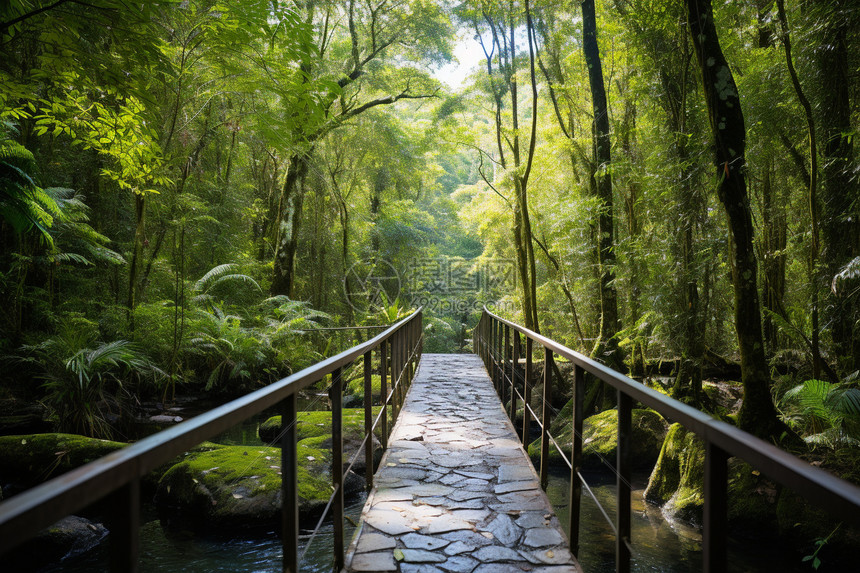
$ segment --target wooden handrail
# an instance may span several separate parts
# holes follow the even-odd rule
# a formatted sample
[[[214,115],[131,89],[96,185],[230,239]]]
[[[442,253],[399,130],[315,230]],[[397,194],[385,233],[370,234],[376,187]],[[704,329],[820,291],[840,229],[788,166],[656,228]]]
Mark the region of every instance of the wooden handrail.
[[[329,374],[336,374],[360,358],[371,359],[374,350],[381,356],[381,367],[392,379],[392,394],[382,397],[384,418],[389,401],[395,413],[420,357],[422,338],[422,309],[418,310],[369,340],[262,388],[66,473],[0,503],[0,555],[11,550],[62,518],[111,495],[109,523],[111,531],[111,572],[137,572],[140,480],[149,472],[195,446],[270,407],[282,404],[282,473],[283,490],[282,517],[285,571],[297,571],[297,540],[298,536],[296,434],[295,427],[297,411],[296,398],[299,391],[321,380]],[[342,459],[342,437],[333,435],[333,460]],[[340,500],[335,500],[335,514],[342,510],[342,487]],[[401,356],[401,360],[385,362],[387,349],[388,357]],[[395,387],[394,380],[400,380],[403,384]],[[338,429],[339,423],[333,421],[333,429]]]
[[[630,427],[634,402],[638,402],[658,412],[667,419],[680,423],[705,442],[705,468],[703,532],[704,571],[709,572],[724,571],[726,562],[727,510],[727,461],[730,456],[738,457],[776,481],[805,497],[809,502],[838,519],[860,525],[860,487],[841,479],[794,456],[765,441],[648,387],[555,341],[489,312],[485,306],[480,320],[473,332],[473,349],[484,361],[490,373],[501,372],[498,385],[508,381],[514,396],[515,367],[511,364],[511,377],[505,381],[507,349],[500,346],[506,344],[508,329],[526,336],[526,343],[535,342],[544,347],[547,357],[560,356],[574,364],[574,391],[571,469],[570,524],[571,550],[577,554],[578,538],[582,444],[583,401],[586,371],[618,391],[618,437],[617,458],[618,502],[616,548],[616,571],[630,571],[630,493],[629,479],[630,457]],[[524,396],[528,394],[532,360],[530,344],[527,348]],[[541,445],[541,466],[544,468],[548,447]],[[544,408],[543,432],[547,431],[547,409]],[[551,376],[551,369],[546,366],[547,376]],[[529,426],[526,418],[524,428]]]

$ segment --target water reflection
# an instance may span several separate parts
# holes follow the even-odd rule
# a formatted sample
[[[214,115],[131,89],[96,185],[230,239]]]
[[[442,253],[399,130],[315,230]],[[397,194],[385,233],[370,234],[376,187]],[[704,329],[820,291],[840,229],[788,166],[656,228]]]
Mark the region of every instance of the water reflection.
[[[702,571],[701,530],[682,523],[665,520],[660,508],[644,502],[643,494],[648,474],[635,475],[631,484],[633,488],[631,534],[634,551],[631,569],[635,572],[689,573]],[[736,573],[765,573],[776,571],[783,573],[798,573],[810,571],[803,564],[796,547],[787,547],[769,532],[763,530],[757,539],[730,537],[728,543],[728,571]],[[590,573],[609,573],[615,571],[615,535],[592,498],[583,490],[581,512],[579,560],[584,570]],[[603,473],[583,473],[595,496],[614,520],[616,504],[616,489],[613,476]],[[567,532],[569,489],[569,474],[550,474],[547,493],[563,526]],[[842,571],[841,565],[832,563],[829,571]]]
[[[140,570],[149,573],[174,573],[178,571],[189,573],[280,573],[282,569],[282,552],[280,539],[274,531],[256,533],[237,538],[225,534],[213,535],[163,528],[158,518],[147,518],[140,531],[141,549]],[[329,523],[323,526],[314,538],[300,566],[301,572],[320,573],[330,573],[333,565],[333,526]],[[43,573],[88,573],[108,570],[107,546],[103,546],[80,559],[43,569]],[[345,513],[357,522],[364,503],[364,496],[347,507]],[[347,520],[345,528],[345,537],[347,544],[354,534],[354,526]],[[300,537],[299,548],[300,556],[307,546],[309,535]]]

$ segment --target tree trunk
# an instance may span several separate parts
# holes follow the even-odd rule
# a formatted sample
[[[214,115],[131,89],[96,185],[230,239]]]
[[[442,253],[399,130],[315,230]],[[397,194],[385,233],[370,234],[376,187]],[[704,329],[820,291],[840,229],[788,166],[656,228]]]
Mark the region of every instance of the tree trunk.
[[[272,295],[284,295],[292,298],[294,287],[294,267],[300,227],[304,194],[304,180],[307,174],[310,160],[309,155],[297,155],[292,157],[288,170],[282,193],[279,211],[279,226],[276,244],[277,248],[274,259],[274,267],[271,291]]]
[[[817,179],[818,175],[817,156],[817,142],[815,124],[811,105],[800,83],[799,78],[794,66],[788,24],[783,0],[777,0],[778,14],[783,34],[782,38],[783,42],[787,66],[797,98],[803,108],[809,137],[810,153],[810,162],[808,192],[808,201],[811,223],[812,238],[810,246],[809,263],[809,272],[812,294],[811,325],[812,329],[811,338],[813,369],[813,378],[820,378],[822,361],[820,349],[819,332],[819,290],[820,286],[816,280],[819,250],[819,211],[817,195]]]
[[[598,340],[593,355],[615,370],[625,371],[623,354],[616,336],[619,329],[617,294],[614,284],[615,273],[612,181],[610,171],[611,164],[608,108],[598,44],[594,0],[586,0],[582,2],[583,20],[583,52],[588,69],[594,119],[593,133],[594,137],[593,155],[596,166],[596,194],[600,201],[598,220],[598,254],[601,314],[601,327]]]
[[[820,115],[822,164],[821,207],[821,244],[822,282],[829,287],[833,278],[843,267],[860,253],[858,246],[860,203],[856,179],[852,173],[853,151],[850,94],[850,84],[847,43],[850,20],[844,12],[850,3],[843,0],[817,0],[823,12],[820,41],[815,50],[819,100],[817,108]],[[853,333],[858,311],[856,297],[850,298],[851,288],[839,288],[834,291],[828,289],[829,294],[823,302],[823,322],[830,325],[835,354],[842,372],[849,372],[860,366],[860,340]]]
[[[138,277],[139,263],[142,253],[145,230],[145,210],[146,206],[145,195],[136,193],[134,194],[135,206],[135,221],[136,221],[131,260],[129,266],[129,278],[127,300],[127,307],[129,326],[130,331],[134,332],[134,312],[137,302],[136,297]]]
[[[761,437],[777,436],[784,428],[777,419],[769,389],[769,377],[765,354],[757,287],[757,261],[753,244],[753,226],[745,178],[745,123],[734,78],[722,51],[717,34],[710,0],[685,0],[691,37],[702,74],[702,83],[714,142],[715,162],[718,179],[718,195],[726,211],[730,229],[732,270],[735,304],[735,323],[740,351],[744,399],[739,416],[739,427]]]
[[[772,183],[772,166],[769,162],[765,169],[761,186],[762,208],[763,287],[763,307],[772,313],[780,314],[785,293],[785,250],[787,243],[787,223],[785,211],[785,202],[775,195]],[[773,355],[779,348],[778,329],[769,313],[763,320],[764,335],[768,355]]]

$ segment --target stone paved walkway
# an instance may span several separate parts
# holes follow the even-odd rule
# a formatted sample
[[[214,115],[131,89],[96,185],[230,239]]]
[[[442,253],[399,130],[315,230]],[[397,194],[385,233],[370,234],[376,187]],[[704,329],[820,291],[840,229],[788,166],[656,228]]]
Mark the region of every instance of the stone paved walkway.
[[[568,542],[539,483],[538,478],[505,413],[478,356],[425,354],[389,443],[389,447],[376,474],[374,487],[363,510],[362,522],[347,554],[347,572],[398,571],[405,573],[465,572],[470,573],[575,573],[580,571],[569,551]]]

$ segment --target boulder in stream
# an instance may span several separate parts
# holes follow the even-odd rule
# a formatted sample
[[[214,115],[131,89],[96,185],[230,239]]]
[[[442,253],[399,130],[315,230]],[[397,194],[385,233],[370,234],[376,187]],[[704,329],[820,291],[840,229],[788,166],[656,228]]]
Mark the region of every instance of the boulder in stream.
[[[15,492],[32,487],[119,449],[128,444],[98,439],[72,434],[49,433],[8,436],[0,436],[0,483],[7,491],[7,496]]]
[[[261,446],[220,446],[213,444],[210,449],[188,452],[183,459],[166,471],[159,482],[155,499],[163,515],[191,524],[202,524],[209,528],[240,528],[249,529],[272,526],[278,523],[282,501],[281,486],[281,451],[277,448]],[[319,515],[332,494],[331,467],[331,451],[322,448],[321,438],[309,438],[298,443],[299,515],[305,521]],[[363,488],[363,480],[351,472],[345,485],[345,495],[353,494]]]
[[[617,451],[617,410],[611,409],[586,418],[583,423],[583,468],[606,468],[604,460],[614,467]],[[659,456],[668,425],[661,415],[649,409],[634,409],[632,413],[631,462],[633,467],[651,467]],[[572,445],[572,427],[570,402],[558,413],[550,431],[565,451],[565,455],[569,455]],[[529,455],[533,460],[540,459],[540,438],[528,446]],[[561,457],[555,447],[549,446],[550,463],[562,463]]]
[[[41,532],[35,537],[22,544],[4,556],[4,570],[15,571],[34,571],[51,564],[56,564],[81,555],[91,550],[100,544],[108,536],[108,531],[103,525],[78,516],[67,516]]]

